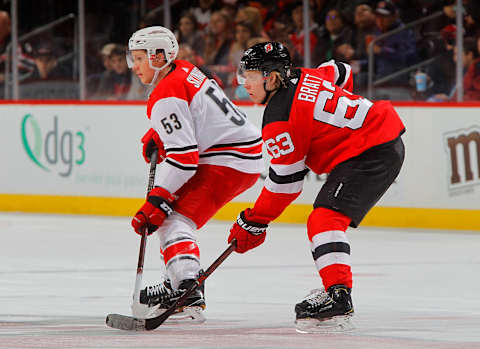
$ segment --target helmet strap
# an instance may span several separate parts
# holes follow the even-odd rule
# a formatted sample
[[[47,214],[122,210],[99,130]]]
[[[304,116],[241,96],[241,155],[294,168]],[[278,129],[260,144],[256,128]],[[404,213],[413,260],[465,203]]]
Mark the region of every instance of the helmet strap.
[[[163,66],[159,67],[155,67],[154,68],[153,63],[149,58],[149,66],[153,69],[155,70],[154,76],[151,82],[148,84],[146,85],[152,86],[154,85],[157,79],[160,72],[161,71],[170,65],[170,63],[168,60]]]
[[[266,95],[264,99],[259,103],[264,104],[265,104],[269,98],[272,92],[273,92],[278,89],[268,90],[267,89],[267,85],[266,87],[267,81],[265,78],[263,85],[264,89],[266,93]]]
[[[154,86],[155,83],[157,79],[161,69],[155,69],[155,72],[151,82],[146,85],[150,86]]]
[[[265,79],[263,86],[266,93],[266,94],[265,98],[261,101],[261,104],[265,104],[267,101],[270,95],[273,91],[271,91],[267,90],[266,85],[266,81]]]

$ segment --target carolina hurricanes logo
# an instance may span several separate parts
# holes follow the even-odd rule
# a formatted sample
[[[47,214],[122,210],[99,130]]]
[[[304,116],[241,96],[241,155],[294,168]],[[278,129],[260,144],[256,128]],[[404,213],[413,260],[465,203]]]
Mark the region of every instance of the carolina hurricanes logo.
[[[265,52],[267,53],[273,50],[273,45],[270,43],[269,43],[265,45]]]

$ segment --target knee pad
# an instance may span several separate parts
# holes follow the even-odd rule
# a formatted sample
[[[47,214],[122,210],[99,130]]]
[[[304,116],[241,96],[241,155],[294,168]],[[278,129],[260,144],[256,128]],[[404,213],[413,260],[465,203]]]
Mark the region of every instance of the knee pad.
[[[161,250],[163,251],[163,256],[166,267],[167,273],[171,281],[174,288],[178,287],[181,281],[183,280],[196,278],[200,269],[200,253],[195,236],[196,226],[191,220],[176,212],[174,212],[167,218],[162,226],[157,230],[160,241]]]
[[[170,245],[172,241],[182,238],[196,240],[195,232],[196,228],[195,224],[188,218],[174,211],[164,222],[157,231],[158,236],[160,241],[160,247],[163,252],[165,252],[165,249]]]

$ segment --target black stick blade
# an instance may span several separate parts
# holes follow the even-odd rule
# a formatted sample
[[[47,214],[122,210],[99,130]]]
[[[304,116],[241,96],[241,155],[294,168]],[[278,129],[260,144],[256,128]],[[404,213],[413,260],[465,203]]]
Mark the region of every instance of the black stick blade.
[[[109,314],[106,318],[106,324],[110,327],[127,331],[143,331],[147,330],[145,324],[146,319],[139,319],[134,317],[126,316],[118,314]]]
[[[146,330],[153,330],[157,328],[162,324],[168,319],[170,315],[171,315],[176,311],[168,311],[171,309],[167,309],[167,311],[158,316],[154,318],[146,319],[145,321],[145,325],[144,325]],[[172,308],[175,309],[177,308]]]

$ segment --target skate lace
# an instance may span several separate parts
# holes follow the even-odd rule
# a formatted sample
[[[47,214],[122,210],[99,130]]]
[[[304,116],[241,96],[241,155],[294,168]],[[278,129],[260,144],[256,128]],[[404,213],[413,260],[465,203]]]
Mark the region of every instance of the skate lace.
[[[170,289],[167,287],[166,287],[164,282],[161,283],[153,286],[148,286],[147,289],[147,296],[163,296],[170,293]]]
[[[323,289],[315,289],[311,291],[310,291],[309,295],[308,295],[302,300],[305,302],[311,307],[315,308],[323,304],[329,300],[331,299],[331,298],[327,292]]]

